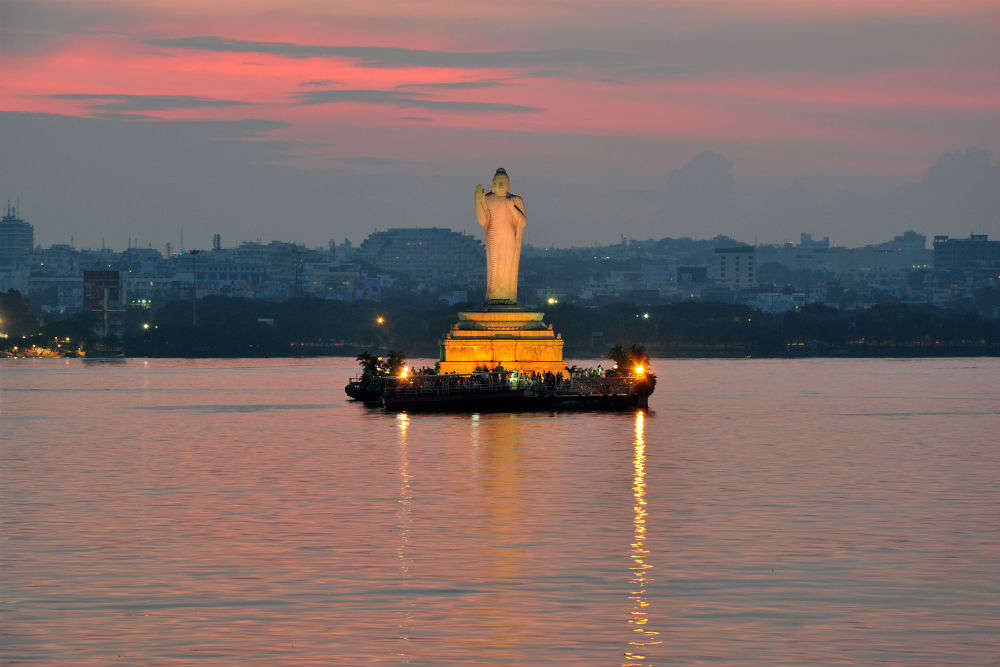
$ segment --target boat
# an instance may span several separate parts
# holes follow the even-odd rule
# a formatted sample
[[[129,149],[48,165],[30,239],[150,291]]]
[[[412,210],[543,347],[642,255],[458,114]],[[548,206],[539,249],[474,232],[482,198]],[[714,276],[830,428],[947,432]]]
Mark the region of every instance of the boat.
[[[416,375],[400,378],[386,378],[382,386],[381,403],[387,411],[440,411],[473,412],[498,411],[625,410],[648,407],[648,398],[655,386],[655,379],[648,376],[572,376],[566,379],[551,377],[540,379],[508,372],[473,373],[472,374]]]
[[[349,379],[348,383],[345,387],[345,392],[353,399],[368,403],[380,403],[382,398],[383,384],[383,380],[364,377],[354,377]]]

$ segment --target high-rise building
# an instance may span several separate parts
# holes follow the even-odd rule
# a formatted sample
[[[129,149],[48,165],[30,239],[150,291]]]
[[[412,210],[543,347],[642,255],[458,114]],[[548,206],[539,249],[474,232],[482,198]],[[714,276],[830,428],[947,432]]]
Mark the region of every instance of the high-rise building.
[[[757,282],[756,274],[755,249],[752,245],[731,247],[715,248],[714,255],[713,278],[717,281],[735,290],[748,289],[755,287]]]
[[[18,217],[17,207],[8,203],[6,213],[0,220],[0,264],[11,265],[19,265],[28,261],[34,246],[34,229],[31,224]]]
[[[102,340],[121,336],[123,324],[121,302],[122,304],[121,284],[119,271],[113,270],[104,270],[100,271],[83,271],[83,308],[85,312],[96,313],[95,332]]]

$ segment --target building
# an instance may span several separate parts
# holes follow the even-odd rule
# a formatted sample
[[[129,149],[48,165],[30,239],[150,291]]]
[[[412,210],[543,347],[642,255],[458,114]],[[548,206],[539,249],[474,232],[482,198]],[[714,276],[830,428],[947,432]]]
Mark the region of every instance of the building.
[[[734,290],[752,289],[757,283],[756,273],[755,248],[751,246],[736,246],[734,247],[723,247],[714,249],[714,260],[712,276],[715,281],[723,284]]]
[[[70,313],[79,312],[83,299],[83,283],[81,274],[69,275],[38,271],[31,273],[28,286],[28,295],[32,302],[40,304],[41,311],[47,313]]]
[[[800,233],[800,247],[814,249],[828,249],[830,246],[830,241],[829,236],[825,236],[822,240],[814,239],[810,233]]]
[[[120,337],[123,331],[123,320],[121,284],[119,271],[113,270],[102,271],[83,271],[83,311],[97,314],[94,331],[97,336],[104,339]]]
[[[34,247],[34,229],[31,224],[18,217],[17,208],[8,203],[6,213],[0,220],[0,265],[16,266],[28,262]]]
[[[886,242],[878,245],[879,248],[885,248],[899,252],[911,251],[922,251],[926,250],[926,236],[918,233],[912,230],[906,230],[904,234],[895,236],[892,240]]]
[[[945,235],[934,236],[933,247],[933,260],[935,270],[939,271],[963,273],[984,271],[995,274],[1000,273],[1000,241],[990,241],[987,234],[971,234],[968,239],[951,238]]]
[[[358,248],[354,256],[354,260],[370,264],[380,271],[408,275],[426,281],[446,284],[461,283],[482,277],[485,257],[485,252],[482,242],[470,235],[443,228],[396,228],[371,234]]]
[[[677,279],[678,283],[688,283],[701,284],[708,281],[708,267],[704,266],[677,266]]]

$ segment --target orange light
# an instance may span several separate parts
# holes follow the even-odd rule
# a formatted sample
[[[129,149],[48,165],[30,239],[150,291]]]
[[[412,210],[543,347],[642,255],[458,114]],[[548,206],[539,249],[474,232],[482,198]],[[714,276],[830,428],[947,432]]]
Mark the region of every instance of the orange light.
[[[381,325],[384,324],[384,320],[385,321],[383,316],[378,316],[376,319],[376,323],[377,325]]]
[[[643,366],[641,365],[636,365],[634,369],[635,374],[640,376],[644,374],[645,370]]]
[[[409,372],[409,368],[408,366],[404,366],[400,372],[400,378],[404,379],[408,377]]]

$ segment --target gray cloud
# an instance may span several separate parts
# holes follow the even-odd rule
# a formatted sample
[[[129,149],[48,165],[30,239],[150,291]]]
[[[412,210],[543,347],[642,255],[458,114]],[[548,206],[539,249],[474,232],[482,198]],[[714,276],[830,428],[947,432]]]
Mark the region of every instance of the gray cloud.
[[[482,52],[456,52],[384,47],[319,45],[229,39],[217,36],[197,36],[193,37],[144,40],[145,44],[162,47],[218,52],[255,53],[298,58],[319,57],[331,57],[352,59],[367,67],[429,67],[452,68],[479,67],[502,68],[530,67],[555,64],[622,65],[631,59],[624,54],[582,49],[529,50]]]
[[[443,101],[423,99],[397,91],[383,90],[318,90],[296,93],[295,97],[299,105],[314,105],[334,103],[360,103],[392,106],[402,108],[414,108],[447,111],[462,113],[538,113],[544,111],[540,108],[513,104],[463,101]]]
[[[193,135],[214,139],[233,139],[256,138],[265,136],[275,130],[291,127],[287,122],[274,120],[249,118],[250,119],[224,120],[175,120],[157,121],[154,127],[169,130],[180,130]]]
[[[489,88],[506,86],[506,83],[494,80],[481,80],[479,81],[440,82],[436,83],[419,83],[403,84],[396,87],[402,89],[453,90]]]
[[[989,28],[955,20],[906,17],[895,20],[881,19],[782,21],[749,25],[723,26],[667,36],[651,61],[641,63],[639,73],[644,70],[655,76],[659,68],[668,65],[660,75],[670,78],[680,75],[713,73],[726,74],[742,74],[755,72],[837,74],[870,71],[886,67],[912,66],[920,64],[957,65],[965,61],[981,46],[995,52],[997,47],[986,47],[996,36]]]
[[[98,112],[90,115],[91,118],[107,120],[131,122],[142,121],[156,121],[161,120],[161,117],[148,114],[109,112]]]
[[[173,109],[211,108],[221,108],[250,105],[245,101],[213,99],[183,95],[147,95],[125,94],[55,94],[48,96],[55,99],[90,101],[107,100],[88,108],[105,112],[118,113],[140,111],[159,111]]]
[[[844,107],[836,108],[814,106],[795,110],[795,114],[803,118],[841,126],[876,130],[882,132],[904,132],[925,135],[957,136],[964,133],[973,136],[979,135],[984,142],[991,137],[1000,136],[1000,110],[994,106],[959,108],[941,108],[913,104],[898,108],[889,108]]]
[[[659,79],[711,75],[803,73],[830,75],[925,64],[959,66],[973,62],[989,62],[997,57],[997,29],[985,22],[975,23],[960,17],[923,17],[905,16],[895,19],[860,17],[855,19],[758,17],[744,22],[724,14],[713,21],[704,16],[693,25],[679,25],[672,20],[669,8],[663,7],[641,24],[610,20],[553,32],[551,25],[534,25],[529,32],[536,42],[553,48],[500,51],[446,51],[383,47],[311,44],[230,39],[219,36],[204,36],[152,39],[144,43],[159,47],[218,52],[257,53],[296,58],[319,57],[347,58],[367,67],[528,68],[530,76],[589,80],[594,75],[580,68],[612,69],[617,78]],[[598,45],[591,49],[562,48],[577,43]]]
[[[232,121],[123,121],[0,111],[0,141],[9,159],[0,160],[0,184],[25,197],[27,218],[36,225],[38,243],[64,242],[74,235],[79,244],[99,245],[102,237],[118,247],[137,234],[158,246],[176,237],[181,224],[189,247],[207,247],[212,232],[221,232],[226,244],[260,237],[321,243],[347,235],[356,243],[377,228],[434,224],[479,234],[466,197],[477,180],[488,179],[499,163],[510,169],[516,191],[525,196],[533,212],[526,235],[532,244],[612,242],[620,231],[636,238],[728,234],[745,241],[796,238],[801,230],[822,234],[848,244],[881,241],[905,229],[965,236],[971,231],[1000,235],[1000,168],[980,150],[944,157],[921,181],[905,189],[889,182],[850,186],[834,182],[787,188],[747,184],[746,179],[770,168],[757,152],[735,142],[716,146],[725,156],[700,153],[704,144],[651,138],[522,132],[482,128],[452,128],[416,122],[364,132],[339,132],[336,147],[275,141],[267,134],[287,124],[263,119]],[[407,143],[413,155],[437,156],[440,146],[476,146],[420,164],[371,154],[373,146]],[[857,158],[857,149],[816,146],[810,152],[830,159]],[[719,201],[736,209],[733,216],[712,222],[694,212],[717,213]],[[773,185],[798,176],[796,165],[783,164],[789,171]],[[884,158],[884,150],[872,148],[871,157]],[[305,154],[313,163],[289,162]]]
[[[330,85],[335,83],[335,81],[330,79],[323,79],[321,80],[313,80],[305,81],[299,84],[300,86],[305,87],[318,87]]]
[[[425,122],[429,122],[433,120],[433,117],[423,116],[401,116],[400,119],[403,120],[416,121]]]
[[[0,54],[15,56],[32,56],[41,54],[66,41],[70,36],[84,32],[105,33],[109,17],[113,17],[116,30],[127,30],[148,18],[148,10],[144,7],[129,6],[119,2],[110,2],[106,0],[94,0],[83,3],[72,0],[0,0]]]
[[[524,73],[527,76],[539,78],[561,78],[571,76],[566,70],[547,69],[543,69],[541,70],[535,70]]]

